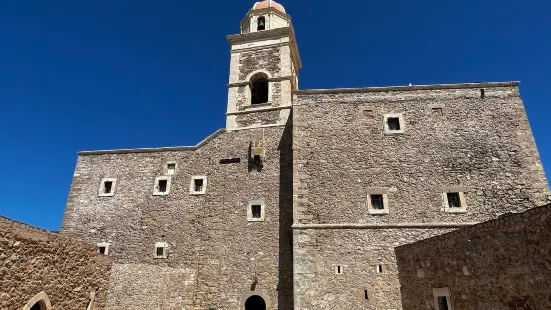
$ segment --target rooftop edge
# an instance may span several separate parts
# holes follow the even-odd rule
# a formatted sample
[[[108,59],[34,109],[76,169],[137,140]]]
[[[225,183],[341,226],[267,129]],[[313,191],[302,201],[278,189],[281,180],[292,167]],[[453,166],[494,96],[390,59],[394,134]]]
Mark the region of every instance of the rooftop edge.
[[[515,87],[519,85],[521,81],[511,81],[507,82],[495,82],[473,83],[445,84],[422,85],[402,86],[369,87],[361,88],[346,88],[324,89],[297,90],[293,91],[293,94],[301,95],[320,94],[350,93],[382,92],[395,91],[404,91],[427,90],[454,89],[477,88],[506,87]]]
[[[170,147],[148,148],[124,149],[107,150],[85,151],[78,152],[78,156],[94,155],[115,154],[138,153],[150,153],[154,152],[175,151],[192,151],[196,150],[204,145],[222,133],[226,132],[226,129],[219,129],[210,135],[194,146],[184,146]]]

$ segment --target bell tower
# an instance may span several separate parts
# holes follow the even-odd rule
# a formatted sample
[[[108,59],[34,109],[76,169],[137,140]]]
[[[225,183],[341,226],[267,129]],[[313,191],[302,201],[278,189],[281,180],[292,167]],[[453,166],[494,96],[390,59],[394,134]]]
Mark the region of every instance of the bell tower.
[[[240,34],[228,36],[231,49],[230,72],[228,88],[228,100],[226,118],[226,130],[234,130],[280,126],[284,126],[290,114],[292,106],[292,91],[298,89],[298,74],[301,64],[291,19],[281,4],[271,0],[265,0],[260,2],[256,2],[241,23]]]

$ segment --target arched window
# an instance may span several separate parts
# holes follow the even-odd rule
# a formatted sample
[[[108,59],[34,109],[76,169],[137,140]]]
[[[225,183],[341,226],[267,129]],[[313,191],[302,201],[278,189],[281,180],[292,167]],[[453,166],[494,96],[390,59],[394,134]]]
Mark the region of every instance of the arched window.
[[[268,93],[269,95],[269,86],[266,74],[256,74],[251,80],[251,85],[250,83],[251,91],[251,105],[267,103],[269,98]]]
[[[27,304],[23,309],[24,310],[47,310],[51,308],[51,304],[50,300],[46,294],[47,293],[41,292],[40,293],[33,297]]]
[[[257,31],[260,31],[265,30],[265,18],[264,16],[260,16],[258,19],[257,24]]]
[[[245,305],[245,310],[266,310],[266,304],[264,300],[261,296],[255,295],[253,295],[246,300]]]

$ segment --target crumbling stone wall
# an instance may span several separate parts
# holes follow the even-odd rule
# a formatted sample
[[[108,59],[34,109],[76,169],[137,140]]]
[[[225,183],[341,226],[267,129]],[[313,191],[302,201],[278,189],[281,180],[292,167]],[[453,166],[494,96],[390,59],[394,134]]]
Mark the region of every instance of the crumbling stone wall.
[[[551,308],[551,282],[551,210],[551,204],[535,208],[518,214],[514,214],[432,238],[401,246],[395,249],[402,295],[403,310],[435,309],[433,292],[433,288],[449,287],[453,310],[506,310],[542,310]]]
[[[105,309],[108,285],[111,266],[111,259],[98,253],[96,247],[58,234],[0,217],[0,309],[13,310],[20,310],[35,296],[41,292],[45,292],[51,301],[53,308],[57,310],[65,310],[86,309],[90,301],[90,293],[95,292],[95,309],[100,310]]]
[[[294,193],[295,309],[335,309],[335,304],[364,309],[400,309],[399,286],[393,247],[446,232],[448,228],[455,228],[495,218],[505,212],[519,212],[543,204],[549,189],[516,83],[489,83],[485,84],[445,85],[339,90],[307,90],[294,93],[293,121]],[[459,187],[465,192],[467,213],[452,214],[442,211],[442,193],[449,187]],[[389,200],[389,215],[371,215],[367,208],[367,193],[374,189],[385,189]],[[383,129],[383,115],[403,112],[405,130],[404,134],[386,135]],[[366,274],[369,266],[375,259],[388,263],[388,273],[382,276]],[[355,266],[342,275],[336,275],[331,269],[339,260]],[[361,294],[366,286],[374,291],[375,297],[366,302]]]
[[[216,133],[197,147],[149,150],[81,153],[78,159],[62,229],[63,234],[78,236],[92,243],[110,242],[109,254],[115,261],[110,284],[108,309],[158,309],[160,303],[163,309],[240,309],[242,297],[253,290],[267,297],[270,309],[292,309],[292,253],[291,246],[292,204],[292,172],[291,127],[270,128]],[[266,151],[266,161],[261,169],[249,165],[249,146],[253,133],[263,132]],[[176,174],[172,176],[170,191],[167,196],[153,196],[154,179],[165,174],[167,162],[177,162]],[[247,222],[247,210],[250,200],[265,200],[265,222]],[[189,189],[191,177],[197,175],[207,176],[206,195],[190,195]],[[98,192],[102,178],[117,178],[114,197],[99,197]],[[155,242],[168,242],[168,259],[155,258]],[[220,159],[239,158],[239,163],[221,164]]]

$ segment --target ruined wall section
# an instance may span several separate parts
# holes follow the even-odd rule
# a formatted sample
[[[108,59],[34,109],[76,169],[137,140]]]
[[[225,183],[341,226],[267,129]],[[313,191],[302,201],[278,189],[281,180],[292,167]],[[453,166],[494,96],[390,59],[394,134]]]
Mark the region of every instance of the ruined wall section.
[[[294,146],[296,171],[295,186],[298,195],[295,201],[296,221],[302,223],[388,223],[411,222],[470,222],[490,219],[506,212],[518,212],[544,203],[549,189],[517,86],[487,87],[483,86],[472,88],[321,93],[296,92],[294,104]],[[442,193],[446,187],[460,187],[465,192],[467,212],[463,214],[442,213]],[[388,191],[389,215],[373,216],[366,211],[366,197],[369,189],[380,188]],[[386,136],[383,129],[383,114],[403,113],[405,133]],[[480,88],[486,90],[483,99]]]
[[[0,308],[8,310],[20,310],[34,297],[41,292],[45,292],[55,310],[63,310],[86,309],[90,301],[90,293],[95,292],[95,309],[100,310],[105,309],[111,265],[111,259],[99,254],[94,246],[68,238],[64,236],[4,218],[0,216]]]
[[[434,309],[434,301],[433,288],[441,288],[448,287],[454,310],[519,309],[550,309],[551,275],[551,204],[534,208],[519,214],[514,214],[432,238],[416,242],[396,248],[397,261],[402,293],[403,310]]]
[[[251,286],[256,280],[255,290],[264,293],[270,300],[272,310],[292,303],[292,268],[286,264],[291,264],[291,226],[292,216],[291,183],[292,161],[290,146],[290,129],[278,127],[264,129],[221,132],[196,149],[186,149],[88,154],[81,154],[78,159],[62,231],[64,234],[75,235],[93,243],[110,242],[109,254],[116,262],[111,278],[110,299],[114,301],[108,309],[132,309],[157,308],[159,296],[166,296],[162,309],[204,309],[213,305],[217,309],[237,309],[244,294],[251,291]],[[260,170],[249,165],[249,147],[253,133],[263,132],[266,151],[266,161]],[[166,175],[166,166],[170,161],[177,164],[176,173],[171,176],[170,193],[165,196],[153,196],[154,178]],[[262,199],[265,203],[265,222],[248,222],[247,217],[248,202]],[[190,195],[191,176],[207,176],[207,186],[205,195]],[[117,178],[114,197],[99,197],[98,192],[102,178]],[[168,243],[168,257],[164,259],[155,258],[155,245],[158,241]],[[240,158],[240,163],[221,164],[220,159]],[[134,303],[121,302],[132,298]]]

